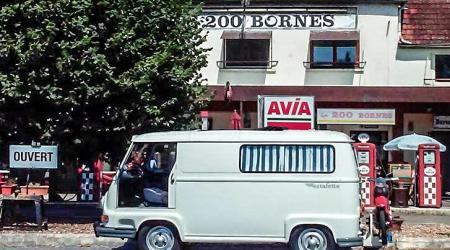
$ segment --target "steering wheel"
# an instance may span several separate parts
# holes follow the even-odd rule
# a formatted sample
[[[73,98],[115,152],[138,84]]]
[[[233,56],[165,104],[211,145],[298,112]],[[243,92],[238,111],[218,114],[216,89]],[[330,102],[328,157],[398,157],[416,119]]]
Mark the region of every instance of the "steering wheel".
[[[143,171],[139,168],[141,167],[133,167],[129,169],[126,169],[126,172],[130,177],[135,178],[141,178],[143,175]]]

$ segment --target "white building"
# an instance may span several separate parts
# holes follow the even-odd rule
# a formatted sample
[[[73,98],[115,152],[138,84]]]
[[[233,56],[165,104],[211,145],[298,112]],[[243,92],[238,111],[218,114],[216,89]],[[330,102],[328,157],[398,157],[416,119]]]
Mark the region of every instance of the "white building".
[[[315,128],[338,130],[353,136],[365,131],[371,136],[372,141],[380,145],[395,137],[413,132],[432,135],[445,144],[450,145],[450,17],[450,4],[444,0],[376,1],[360,0],[346,1],[252,0],[248,1],[232,0],[214,1],[202,1],[205,5],[200,20],[208,34],[205,46],[212,49],[209,53],[208,66],[201,72],[206,78],[210,90],[216,94],[213,102],[208,109],[213,129],[228,128],[233,109],[242,115],[244,127],[257,128],[257,95],[280,95],[311,96],[315,97]],[[224,90],[227,82],[232,86],[232,101],[224,101]],[[443,155],[444,165],[450,163],[449,155]],[[399,154],[390,159],[400,160],[404,157]],[[382,158],[385,163],[388,157],[385,152]],[[450,186],[444,185],[444,190],[449,190]],[[347,113],[352,119],[346,119]]]

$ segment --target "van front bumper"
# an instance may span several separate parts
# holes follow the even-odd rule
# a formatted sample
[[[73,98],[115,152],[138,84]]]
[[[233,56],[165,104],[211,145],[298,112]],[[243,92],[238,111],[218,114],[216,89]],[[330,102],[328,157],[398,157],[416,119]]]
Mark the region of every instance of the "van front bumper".
[[[350,247],[363,246],[363,238],[361,237],[357,237],[353,238],[344,238],[336,239],[337,243],[338,246],[341,247],[346,247],[344,248]]]
[[[122,229],[106,227],[102,226],[98,221],[93,224],[95,235],[97,237],[108,237],[121,238],[125,238],[134,239],[136,236],[136,230],[134,229]]]

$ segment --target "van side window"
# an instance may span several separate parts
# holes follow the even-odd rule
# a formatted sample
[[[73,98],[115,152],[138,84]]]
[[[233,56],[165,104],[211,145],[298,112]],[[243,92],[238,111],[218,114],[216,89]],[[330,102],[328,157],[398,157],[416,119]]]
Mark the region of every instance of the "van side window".
[[[245,172],[292,173],[329,173],[333,172],[335,167],[334,158],[335,156],[334,147],[330,145],[243,145],[240,150],[240,168],[241,172]]]

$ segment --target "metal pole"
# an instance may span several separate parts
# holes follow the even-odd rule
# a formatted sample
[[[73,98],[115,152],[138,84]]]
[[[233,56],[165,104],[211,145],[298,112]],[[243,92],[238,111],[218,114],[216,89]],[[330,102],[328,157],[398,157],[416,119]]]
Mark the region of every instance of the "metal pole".
[[[26,183],[26,195],[28,195],[29,183],[31,168],[28,168],[27,178]]]

